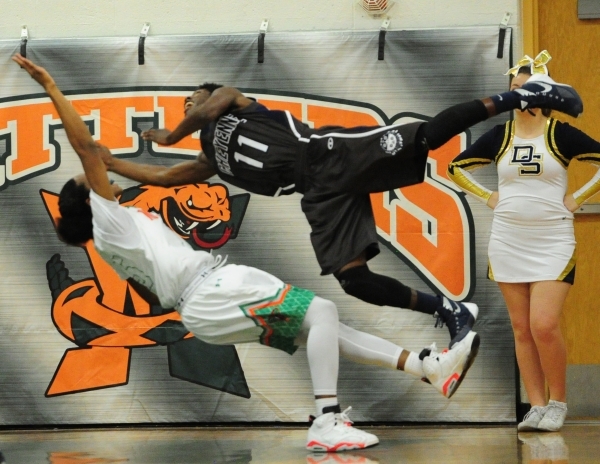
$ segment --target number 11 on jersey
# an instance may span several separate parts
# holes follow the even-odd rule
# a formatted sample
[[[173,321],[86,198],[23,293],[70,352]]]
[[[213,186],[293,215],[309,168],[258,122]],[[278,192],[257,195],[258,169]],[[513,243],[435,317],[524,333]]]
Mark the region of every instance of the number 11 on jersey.
[[[245,145],[266,153],[268,149],[268,145],[263,144],[255,141],[244,136],[240,135],[237,140],[239,147]],[[238,162],[243,162],[251,166],[258,168],[263,168],[263,163],[242,154],[238,152],[234,152],[234,160]]]

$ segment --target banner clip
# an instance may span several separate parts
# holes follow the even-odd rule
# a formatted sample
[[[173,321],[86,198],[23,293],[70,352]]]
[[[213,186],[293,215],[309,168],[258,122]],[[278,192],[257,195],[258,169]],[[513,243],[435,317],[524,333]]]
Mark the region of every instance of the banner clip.
[[[150,26],[150,22],[145,22],[141,30],[138,45],[138,64],[142,66],[145,62],[144,51],[145,40],[148,34],[148,33]]]
[[[499,28],[498,47],[497,54],[497,58],[503,58],[503,51],[506,31],[511,15],[510,11],[505,13],[500,23]]]
[[[258,44],[258,63],[264,63],[264,39],[267,31],[269,20],[267,19],[263,19],[259,29]]]
[[[21,35],[20,54],[24,57],[26,57],[26,52],[27,42],[29,37],[28,34],[28,30],[26,25],[23,25],[21,31]]]
[[[378,56],[378,60],[384,60],[384,58],[385,36],[391,20],[389,16],[383,20],[383,21],[381,25],[379,35]]]

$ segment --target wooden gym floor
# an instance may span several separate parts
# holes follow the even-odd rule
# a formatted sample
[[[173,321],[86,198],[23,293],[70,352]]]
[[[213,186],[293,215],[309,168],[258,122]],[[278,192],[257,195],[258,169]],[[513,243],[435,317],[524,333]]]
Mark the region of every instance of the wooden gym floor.
[[[452,464],[573,463],[600,463],[600,422],[568,422],[559,433],[537,434],[517,434],[515,425],[489,426],[425,426],[363,427],[379,436],[380,444],[367,450],[330,454],[312,454],[304,449],[306,429],[283,427],[261,428],[253,427],[191,428],[129,428],[22,431],[0,431],[0,445],[7,464],[92,464],[119,463],[142,464],[182,464],[195,463],[218,464],[330,464],[409,463],[428,464],[437,463]]]

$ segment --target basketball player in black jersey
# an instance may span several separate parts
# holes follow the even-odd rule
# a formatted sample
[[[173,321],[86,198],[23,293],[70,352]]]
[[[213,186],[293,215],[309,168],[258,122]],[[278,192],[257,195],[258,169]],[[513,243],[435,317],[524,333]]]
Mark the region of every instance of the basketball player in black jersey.
[[[546,75],[543,81],[533,79],[518,89],[491,97],[459,104],[443,111],[430,121],[399,125],[346,128],[330,126],[313,130],[284,111],[272,111],[242,94],[239,89],[206,83],[184,100],[185,117],[174,130],[152,129],[141,134],[144,139],[169,146],[200,129],[202,150],[196,160],[184,162],[168,167],[139,164],[112,157],[104,159],[108,169],[138,182],[166,187],[201,182],[215,175],[229,183],[253,193],[271,196],[287,195],[296,192],[302,194],[301,206],[311,226],[311,241],[324,276],[333,273],[346,293],[372,304],[406,308],[434,315],[449,328],[452,346],[469,332],[477,316],[477,304],[460,303],[414,290],[392,278],[371,272],[366,262],[379,253],[377,234],[369,194],[416,184],[424,180],[428,151],[439,147],[474,124],[506,111],[536,107],[547,107],[576,116],[582,111],[581,99],[571,87],[556,83]]]

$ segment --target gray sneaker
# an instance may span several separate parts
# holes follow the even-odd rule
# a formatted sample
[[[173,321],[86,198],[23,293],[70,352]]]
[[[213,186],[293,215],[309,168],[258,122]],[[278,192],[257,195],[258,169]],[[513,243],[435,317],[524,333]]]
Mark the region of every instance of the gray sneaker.
[[[550,400],[545,413],[537,428],[542,431],[555,432],[561,429],[562,426],[567,415],[567,404],[560,401]]]
[[[532,431],[537,431],[540,422],[544,416],[547,407],[537,406],[533,406],[525,416],[523,421],[517,425],[517,429],[519,432]]]

